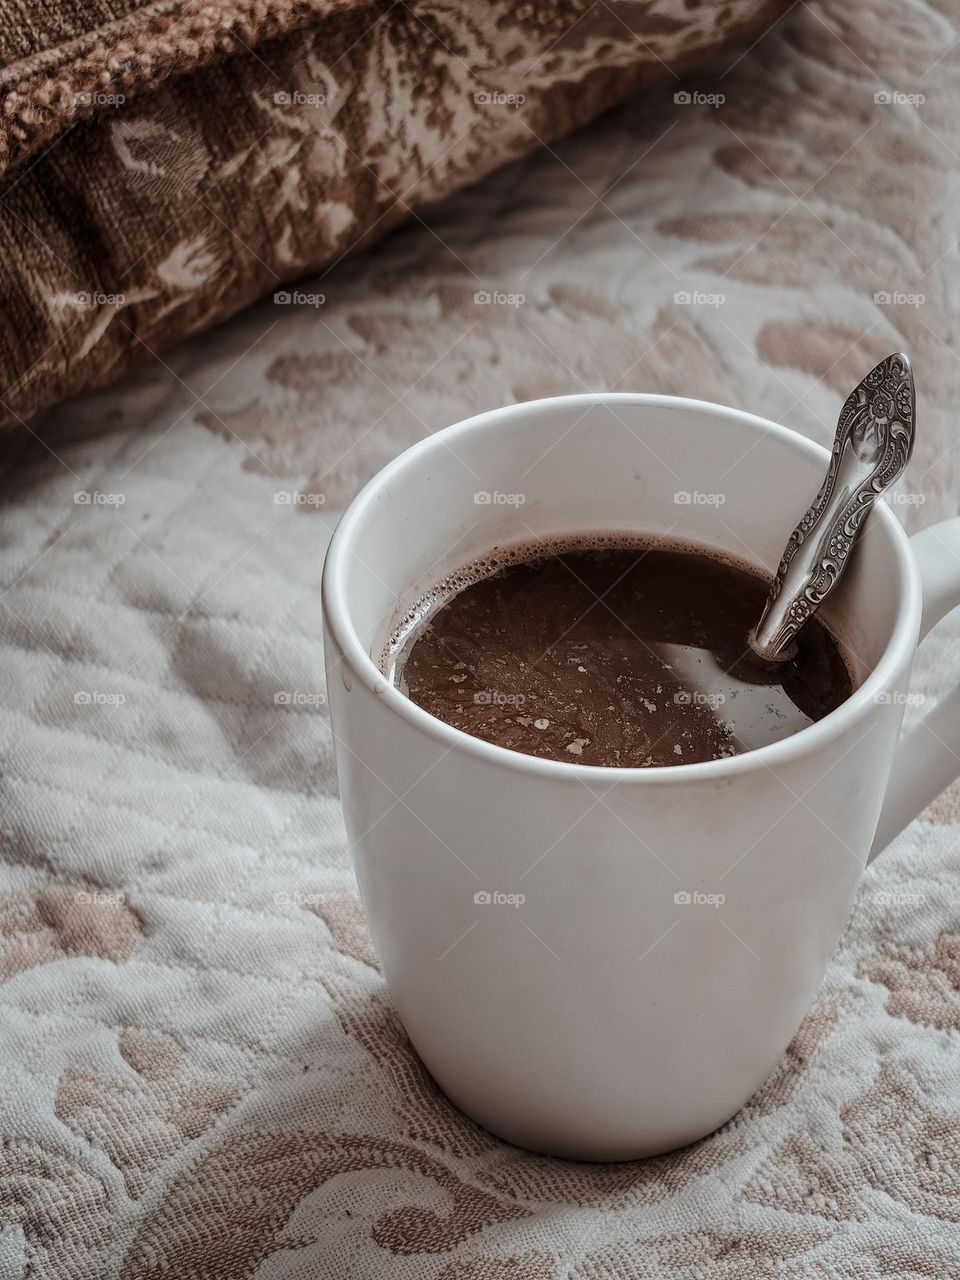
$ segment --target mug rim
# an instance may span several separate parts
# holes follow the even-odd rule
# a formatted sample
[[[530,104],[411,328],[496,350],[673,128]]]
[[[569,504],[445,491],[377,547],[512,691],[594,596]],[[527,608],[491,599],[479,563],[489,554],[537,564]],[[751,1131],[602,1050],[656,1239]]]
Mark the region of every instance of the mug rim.
[[[891,547],[901,572],[902,587],[893,629],[883,652],[867,676],[850,697],[819,720],[778,741],[733,756],[687,764],[634,767],[601,766],[537,757],[479,739],[426,712],[391,683],[366,651],[352,623],[347,588],[347,554],[366,513],[390,479],[456,438],[472,433],[498,419],[512,418],[517,426],[525,416],[553,405],[584,408],[611,403],[656,408],[689,410],[740,423],[775,436],[794,448],[817,458],[824,469],[831,455],[822,445],[781,424],[741,410],[694,398],[632,392],[596,392],[541,398],[487,410],[435,432],[402,451],[367,482],[343,512],[328,546],[322,573],[321,595],[324,619],[352,672],[385,706],[450,749],[458,748],[485,762],[556,780],[613,782],[618,780],[649,784],[691,782],[701,779],[720,781],[760,767],[772,768],[787,759],[813,752],[863,714],[890,682],[898,666],[912,654],[918,640],[922,605],[920,578],[905,531],[884,500],[877,502],[872,518],[880,520],[891,535]]]

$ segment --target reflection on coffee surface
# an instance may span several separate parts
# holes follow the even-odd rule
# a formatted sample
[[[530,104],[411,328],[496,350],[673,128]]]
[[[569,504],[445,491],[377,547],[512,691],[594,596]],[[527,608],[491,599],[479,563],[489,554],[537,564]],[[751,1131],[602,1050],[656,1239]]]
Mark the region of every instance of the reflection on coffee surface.
[[[773,743],[822,718],[852,694],[853,682],[836,640],[816,617],[803,628],[795,660],[774,665],[757,663],[747,652],[746,635],[761,613],[769,586],[750,568],[688,545],[599,536],[535,543],[496,552],[444,581],[412,610],[392,638],[384,659],[385,674],[415,703],[443,721],[485,741],[531,755],[584,764],[621,767],[679,765],[722,758]]]

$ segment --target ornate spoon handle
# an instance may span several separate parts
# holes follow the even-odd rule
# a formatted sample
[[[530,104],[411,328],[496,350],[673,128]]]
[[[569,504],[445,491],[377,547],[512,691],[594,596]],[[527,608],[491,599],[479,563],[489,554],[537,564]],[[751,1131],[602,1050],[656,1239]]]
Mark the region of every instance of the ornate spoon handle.
[[[903,473],[912,452],[915,426],[915,389],[910,361],[904,353],[889,355],[868,374],[846,400],[840,414],[830,464],[819,493],[791,535],[785,549],[760,622],[748,638],[751,649],[761,659],[780,662],[793,656],[795,635],[833,589],[845,567],[861,526],[876,500]]]

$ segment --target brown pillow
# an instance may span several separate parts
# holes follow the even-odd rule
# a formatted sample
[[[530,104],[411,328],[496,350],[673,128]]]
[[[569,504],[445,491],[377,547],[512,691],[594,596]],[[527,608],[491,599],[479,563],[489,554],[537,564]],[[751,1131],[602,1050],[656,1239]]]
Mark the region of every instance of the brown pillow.
[[[260,295],[371,242],[422,206],[585,122],[635,87],[686,73],[728,41],[749,39],[788,6],[788,0],[648,0],[609,4],[587,0],[501,0],[483,5],[379,0],[238,0],[136,5],[133,0],[0,0],[0,273],[3,325],[0,335],[0,423],[19,421],[65,395],[103,384],[197,330],[223,319]]]

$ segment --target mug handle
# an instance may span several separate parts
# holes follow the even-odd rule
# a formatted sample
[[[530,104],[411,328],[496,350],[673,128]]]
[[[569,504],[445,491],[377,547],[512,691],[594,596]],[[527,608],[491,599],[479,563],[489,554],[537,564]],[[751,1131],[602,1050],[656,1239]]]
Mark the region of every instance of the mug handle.
[[[959,684],[942,698],[918,725],[900,739],[895,754],[890,781],[873,844],[868,859],[868,864],[930,803],[960,774],[960,688]],[[920,573],[923,597],[920,641],[947,612],[960,605],[960,516],[923,529],[910,540]]]

